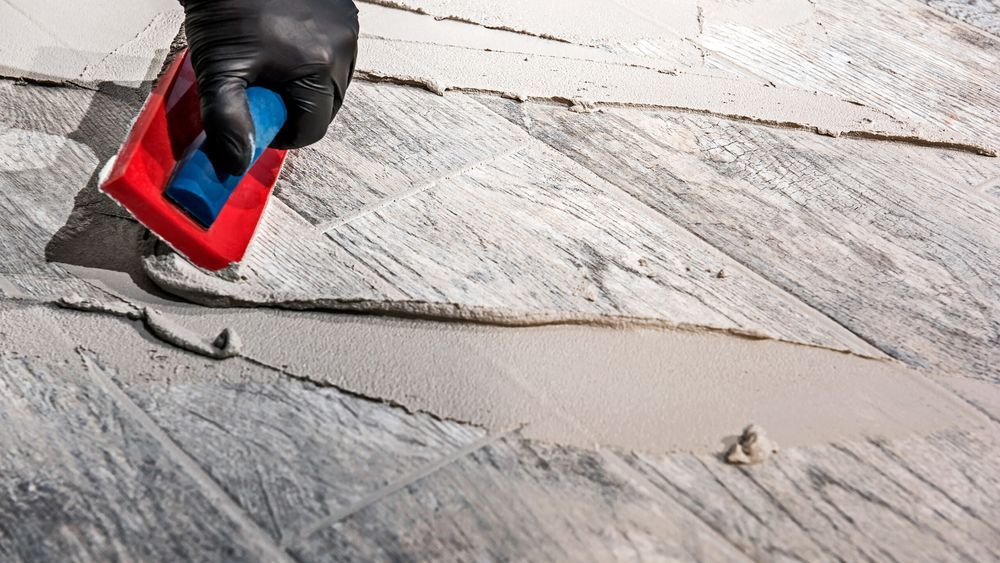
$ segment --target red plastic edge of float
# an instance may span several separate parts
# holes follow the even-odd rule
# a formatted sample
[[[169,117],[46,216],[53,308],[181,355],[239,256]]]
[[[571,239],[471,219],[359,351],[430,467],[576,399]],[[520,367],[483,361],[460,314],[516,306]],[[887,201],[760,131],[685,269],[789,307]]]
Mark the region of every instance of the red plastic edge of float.
[[[100,189],[130,212],[136,219],[195,265],[205,269],[216,271],[242,260],[260,221],[287,154],[284,150],[267,149],[237,187],[211,227],[206,229],[165,197],[164,192],[178,162],[203,129],[195,74],[186,51],[177,56],[150,95],[111,167],[110,171],[100,184]]]

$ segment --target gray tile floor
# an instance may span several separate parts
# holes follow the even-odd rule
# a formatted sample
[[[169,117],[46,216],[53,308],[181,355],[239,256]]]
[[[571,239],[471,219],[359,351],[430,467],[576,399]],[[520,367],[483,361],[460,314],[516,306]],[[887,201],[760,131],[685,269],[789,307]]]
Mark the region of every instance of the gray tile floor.
[[[1000,202],[990,190],[1000,175],[998,160],[941,150],[817,136],[697,115],[624,109],[581,115],[553,106],[454,93],[441,98],[412,88],[359,82],[330,137],[292,159],[278,194],[291,236],[270,238],[292,268],[305,257],[327,260],[327,277],[297,278],[310,291],[337,278],[358,291],[365,290],[338,255],[366,253],[366,264],[377,264],[392,245],[408,248],[409,260],[376,271],[387,283],[368,298],[414,294],[475,304],[506,291],[491,269],[506,260],[530,272],[509,229],[491,228],[472,205],[449,220],[434,220],[447,198],[442,185],[499,214],[524,205],[558,209],[566,200],[533,201],[538,173],[577,187],[573,195],[609,216],[603,224],[571,223],[564,243],[604,240],[583,269],[594,274],[633,243],[740,271],[737,286],[692,285],[698,305],[679,309],[645,298],[675,290],[683,279],[631,296],[634,281],[607,278],[561,306],[567,309],[713,319],[779,333],[789,338],[876,351],[913,365],[983,413],[981,425],[902,439],[840,442],[785,450],[764,466],[740,469],[724,465],[716,455],[660,454],[555,446],[526,439],[516,424],[495,433],[360,397],[325,383],[314,365],[294,370],[244,357],[218,363],[164,344],[133,321],[57,308],[53,302],[70,294],[181,303],[151,285],[138,259],[155,244],[96,191],[96,172],[114,153],[149,85],[34,85],[0,78],[0,515],[0,559],[13,561],[172,560],[854,560],[1000,560],[999,420],[997,341]],[[959,110],[966,130],[997,138],[996,124],[975,104]],[[580,281],[553,270],[531,282],[569,295]],[[497,239],[497,251],[459,252],[472,232]],[[936,34],[964,37],[964,25],[926,13]],[[1000,48],[987,36],[971,61],[995,60]],[[641,222],[647,223],[622,244],[609,226]],[[989,31],[988,18],[970,18],[952,2],[943,9]],[[92,272],[120,274],[129,284],[104,284]],[[450,120],[430,136],[427,111]],[[447,261],[433,254],[445,241],[456,249]],[[375,110],[396,106],[421,107],[425,114]],[[534,213],[512,219],[551,229]],[[266,270],[252,283],[284,283]],[[779,60],[753,63],[781,74]],[[862,59],[857,41],[842,48]],[[799,79],[824,79],[820,69]],[[544,248],[553,264],[560,249]],[[480,286],[448,282],[476,278]]]

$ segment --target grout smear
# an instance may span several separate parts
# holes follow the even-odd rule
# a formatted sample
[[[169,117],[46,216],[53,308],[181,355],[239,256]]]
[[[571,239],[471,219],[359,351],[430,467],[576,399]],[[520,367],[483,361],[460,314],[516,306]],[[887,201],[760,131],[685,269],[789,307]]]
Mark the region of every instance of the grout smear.
[[[737,442],[731,446],[725,455],[725,462],[734,465],[754,465],[763,463],[779,451],[778,445],[770,439],[762,428],[754,424],[750,424],[743,431]]]
[[[237,333],[231,329],[225,328],[212,340],[208,341],[196,333],[184,327],[157,310],[147,306],[141,307],[122,301],[111,302],[83,298],[77,295],[72,295],[60,299],[56,304],[63,308],[84,312],[100,313],[136,321],[141,321],[153,336],[166,343],[203,356],[215,359],[226,359],[238,356],[242,350],[242,341]]]
[[[483,2],[475,0],[361,0],[365,4],[406,11],[418,15],[428,16],[438,21],[454,21],[482,27],[489,30],[503,31],[565,43],[588,46],[605,46],[636,43],[647,38],[669,38],[676,41],[697,33],[697,4],[695,0],[675,0],[667,11],[656,9],[661,6],[659,0],[632,0],[627,4],[608,6],[607,0],[505,0],[501,2]],[[636,10],[630,5],[638,2],[644,10]]]
[[[526,101],[566,103],[574,111],[593,111],[601,107],[629,107],[691,112],[771,126],[803,130],[827,136],[879,140],[964,151],[987,156],[997,156],[996,148],[942,129],[922,127],[872,107],[824,93],[774,85],[757,79],[704,71],[691,61],[638,57],[612,49],[581,46],[594,41],[571,45],[519,37],[509,32],[478,28],[415,13],[370,6],[361,9],[365,36],[359,47],[358,79],[420,87],[441,96],[447,91],[486,93]],[[442,0],[428,0],[430,6]]]
[[[298,296],[283,298],[269,291],[253,290],[253,284],[238,283],[198,268],[178,254],[172,253],[146,256],[143,260],[143,270],[152,282],[163,290],[193,303],[209,307],[272,307],[295,311],[317,310],[365,315],[393,316],[398,318],[514,328],[530,328],[560,326],[574,326],[625,329],[651,328],[677,331],[686,333],[724,335],[742,340],[775,342],[808,349],[816,349],[868,360],[883,362],[889,361],[883,356],[875,356],[861,351],[802,341],[795,341],[749,329],[674,322],[659,318],[578,312],[534,311],[512,310],[494,306],[480,306],[449,302],[430,302],[421,300],[345,298],[322,296],[306,299]]]

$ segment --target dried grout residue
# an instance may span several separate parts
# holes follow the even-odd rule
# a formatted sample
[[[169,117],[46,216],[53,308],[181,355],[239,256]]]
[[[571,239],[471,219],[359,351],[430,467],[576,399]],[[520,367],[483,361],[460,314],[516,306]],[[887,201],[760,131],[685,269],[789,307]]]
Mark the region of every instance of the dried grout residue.
[[[443,95],[447,91],[485,92],[518,99],[544,101],[587,100],[587,104],[567,104],[574,111],[591,111],[600,106],[635,107],[689,111],[774,126],[808,130],[822,135],[876,139],[959,150],[996,157],[996,148],[977,140],[964,138],[947,130],[919,126],[862,104],[819,92],[778,86],[766,80],[736,75],[704,67],[702,49],[692,47],[699,33],[699,12],[709,21],[727,22],[747,19],[748,25],[763,26],[770,20],[775,26],[796,25],[809,20],[814,6],[806,0],[783,0],[781,9],[766,8],[761,1],[737,4],[720,0],[708,3],[700,12],[696,3],[671,5],[668,18],[653,2],[640,2],[628,9],[608,10],[604,2],[546,2],[522,1],[499,4],[448,0],[396,0],[379,4],[410,10],[402,11],[380,6],[362,5],[363,38],[357,71],[359,78],[415,86]],[[580,17],[590,11],[615,14],[611,17]]]
[[[752,423],[744,429],[737,442],[730,447],[725,455],[725,461],[730,464],[737,465],[754,465],[763,463],[780,450],[777,443],[770,439],[762,428]]]
[[[544,3],[533,0],[506,0],[502,2],[485,2],[469,0],[369,0],[365,3],[400,9],[439,20],[447,20],[472,24],[491,30],[504,31],[561,42],[587,46],[604,46],[618,44],[634,44],[646,39],[666,36],[678,40],[698,33],[696,0],[679,0],[671,3],[669,17],[646,17],[658,2],[654,0],[631,0],[638,10],[616,6],[612,7],[604,0],[548,0]]]
[[[222,330],[215,338],[208,340],[196,333],[184,327],[157,310],[147,306],[135,306],[123,301],[102,301],[87,299],[74,295],[61,298],[57,303],[60,307],[85,312],[96,312],[142,322],[150,333],[163,342],[203,356],[215,359],[226,359],[239,356],[242,349],[242,341],[236,332],[228,328]]]

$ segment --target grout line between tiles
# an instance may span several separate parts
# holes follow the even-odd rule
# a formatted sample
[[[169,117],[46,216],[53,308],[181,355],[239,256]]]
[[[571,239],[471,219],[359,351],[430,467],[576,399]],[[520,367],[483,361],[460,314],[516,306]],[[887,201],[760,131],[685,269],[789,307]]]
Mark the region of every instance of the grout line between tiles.
[[[218,509],[234,523],[251,546],[255,548],[263,559],[276,562],[290,563],[294,561],[282,548],[275,544],[269,534],[257,525],[237,502],[228,495],[224,490],[202,467],[197,461],[186,452],[139,406],[113,381],[95,361],[86,350],[77,346],[77,352],[83,360],[86,370],[127,414],[133,419],[163,447],[168,457],[196,482],[200,490],[211,502]]]
[[[1000,176],[993,176],[976,185],[972,189],[972,191],[978,194],[980,194],[985,191],[989,187],[995,185],[1000,186]]]
[[[431,180],[417,185],[405,191],[364,206],[352,213],[323,222],[315,227],[319,232],[326,234],[358,219],[381,210],[399,202],[429,190],[443,182],[462,175],[480,166],[491,163],[519,152],[528,147],[531,140],[529,138],[526,143],[521,143],[509,149],[468,164],[453,171]]]
[[[746,557],[748,561],[754,561],[753,556],[743,547],[732,541],[709,522],[692,510],[671,497],[655,485],[646,477],[626,462],[618,453],[607,450],[600,450],[599,453],[606,462],[635,484],[639,485],[642,490],[646,491],[649,495],[659,499],[664,505],[676,507],[693,516],[695,520],[701,523],[719,539],[726,544],[731,546]]]
[[[484,447],[497,442],[521,429],[520,426],[487,435],[455,451],[450,454],[411,473],[368,495],[348,506],[336,511],[306,527],[293,537],[282,542],[280,548],[287,549],[303,542],[317,532],[351,516],[363,510],[414,483],[427,477],[441,469]]]

